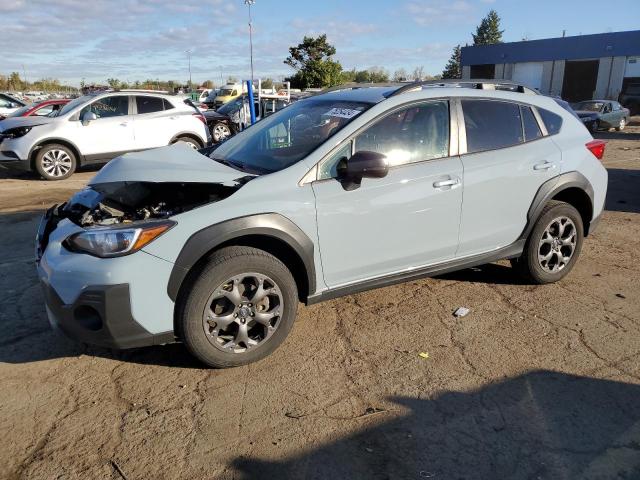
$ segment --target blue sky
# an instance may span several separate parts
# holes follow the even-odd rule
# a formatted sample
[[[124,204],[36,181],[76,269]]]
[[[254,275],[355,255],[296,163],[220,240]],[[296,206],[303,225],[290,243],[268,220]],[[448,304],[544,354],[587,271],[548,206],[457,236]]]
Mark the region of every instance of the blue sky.
[[[247,9],[242,0],[0,0],[0,18],[2,22],[2,48],[0,74],[25,70],[29,79],[52,77],[77,85],[83,77],[86,82],[104,82],[109,76],[131,81],[149,78],[188,80],[186,49],[192,49],[192,73],[194,82],[210,79],[217,83],[231,75],[241,78],[249,77]],[[545,0],[527,1],[501,0],[319,0],[313,1],[257,0],[252,9],[254,22],[254,57],[256,76],[277,78],[292,72],[283,62],[290,46],[298,43],[304,35],[326,33],[337,49],[336,57],[346,69],[379,66],[392,72],[401,67],[409,71],[421,65],[430,74],[440,73],[455,44],[472,43],[471,33],[486,13],[493,7],[501,16],[505,42],[561,36],[563,29],[571,35],[640,29],[640,0],[619,0],[607,8],[607,2],[586,0]]]

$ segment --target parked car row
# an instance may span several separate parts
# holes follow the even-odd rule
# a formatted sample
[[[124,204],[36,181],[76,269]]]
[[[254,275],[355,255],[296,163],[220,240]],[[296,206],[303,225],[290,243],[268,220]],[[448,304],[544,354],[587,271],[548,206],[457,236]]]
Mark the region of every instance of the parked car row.
[[[33,106],[35,115],[13,117],[0,121],[0,161],[13,163],[24,169],[37,171],[46,180],[60,180],[68,177],[81,165],[106,162],[115,157],[131,151],[142,150],[183,142],[196,150],[210,144],[211,136],[202,113],[189,101],[175,96],[139,91],[111,91],[86,95],[60,105],[55,115],[36,115],[43,108],[54,110],[55,104]]]

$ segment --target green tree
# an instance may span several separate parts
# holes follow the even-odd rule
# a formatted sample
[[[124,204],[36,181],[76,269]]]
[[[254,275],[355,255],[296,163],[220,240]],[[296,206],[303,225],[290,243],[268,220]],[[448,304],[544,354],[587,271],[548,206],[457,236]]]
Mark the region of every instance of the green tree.
[[[207,80],[201,84],[202,88],[209,89],[210,89],[214,88],[214,84],[213,81],[209,80]]]
[[[113,89],[117,89],[120,88],[120,83],[121,83],[118,79],[114,78],[108,78],[107,81],[108,85]]]
[[[369,83],[371,80],[369,71],[365,70],[360,70],[362,71],[357,71],[355,75],[354,81],[358,83]]]
[[[273,79],[269,78],[267,78],[261,81],[261,88],[265,89],[269,89],[273,88],[274,84]]]
[[[336,52],[335,47],[327,42],[326,33],[315,38],[305,36],[302,42],[296,46],[289,48],[289,56],[285,59],[284,63],[297,71],[290,79],[292,86],[296,88],[314,88],[327,87],[339,84],[342,79],[342,67],[340,63],[331,58]]]
[[[461,78],[461,45],[455,46],[452,54],[442,73],[442,79],[457,79]]]
[[[502,34],[505,30],[500,30],[500,18],[495,10],[492,9],[482,20],[480,24],[477,28],[475,34],[472,34],[474,42],[474,45],[485,45],[498,43],[502,43]]]
[[[372,67],[368,69],[369,75],[369,81],[373,83],[384,83],[389,82],[389,74],[384,68],[380,67]]]

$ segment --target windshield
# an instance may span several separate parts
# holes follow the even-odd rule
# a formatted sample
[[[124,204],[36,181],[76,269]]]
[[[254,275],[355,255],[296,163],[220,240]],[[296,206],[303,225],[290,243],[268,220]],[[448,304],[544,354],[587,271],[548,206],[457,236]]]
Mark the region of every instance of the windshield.
[[[216,160],[222,160],[240,169],[259,174],[276,172],[292,165],[308,155],[324,142],[372,105],[368,103],[318,99],[309,99],[297,102],[263,120],[220,145],[210,156]]]
[[[577,106],[576,110],[587,111],[599,112],[605,103],[601,102],[582,102],[577,105]]]
[[[59,112],[56,116],[64,115],[76,108],[78,106],[95,98],[95,95],[87,95],[76,98],[64,106]]]
[[[233,90],[231,89],[222,89],[220,92],[220,96],[228,96],[232,95]]]

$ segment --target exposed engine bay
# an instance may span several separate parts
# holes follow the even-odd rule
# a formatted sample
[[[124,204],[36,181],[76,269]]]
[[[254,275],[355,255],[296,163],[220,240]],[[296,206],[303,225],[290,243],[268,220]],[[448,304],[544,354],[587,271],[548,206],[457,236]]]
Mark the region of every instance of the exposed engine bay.
[[[167,218],[227,198],[253,177],[243,177],[232,186],[215,183],[143,182],[117,182],[92,185],[76,193],[58,212],[59,217],[67,218],[81,227],[113,225],[153,219]]]

